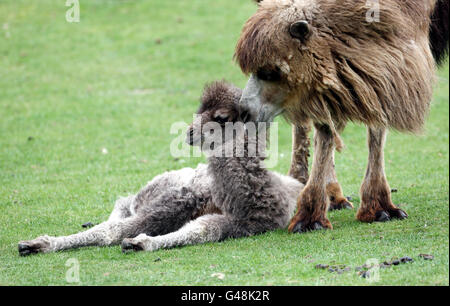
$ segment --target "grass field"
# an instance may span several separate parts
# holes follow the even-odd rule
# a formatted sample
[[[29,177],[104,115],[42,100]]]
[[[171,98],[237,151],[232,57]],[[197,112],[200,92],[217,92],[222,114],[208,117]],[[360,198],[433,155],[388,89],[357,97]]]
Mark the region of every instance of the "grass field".
[[[165,171],[195,165],[204,159],[194,158],[176,160],[168,154],[173,135],[169,134],[171,123],[178,121],[190,122],[205,82],[225,78],[243,87],[246,79],[232,60],[233,50],[243,24],[255,9],[250,0],[183,1],[81,0],[81,23],[67,23],[65,1],[43,0],[0,0],[0,285],[66,285],[67,260],[74,258],[80,263],[80,280],[82,285],[433,285],[449,285],[449,65],[440,70],[430,117],[423,136],[418,137],[391,132],[386,151],[386,168],[391,187],[399,190],[393,196],[394,201],[410,214],[410,219],[383,224],[363,224],[356,221],[354,211],[333,212],[329,215],[335,230],[293,236],[283,230],[250,238],[148,253],[123,255],[119,247],[91,248],[23,258],[18,256],[17,242],[43,235],[64,235],[80,231],[84,222],[99,223],[107,218],[117,197],[137,192],[152,177]],[[346,145],[345,151],[337,156],[337,171],[346,194],[353,197],[355,206],[359,206],[358,190],[365,170],[367,152],[364,127],[350,124],[343,135]],[[379,283],[370,283],[352,271],[340,275],[315,269],[316,264],[345,264],[356,268],[373,258],[380,261],[401,256],[412,256],[416,262],[381,270]],[[286,174],[290,161],[290,127],[280,119],[280,156],[277,170]],[[426,261],[417,257],[421,253],[434,254],[434,261]],[[224,273],[225,279],[212,278],[212,273]]]

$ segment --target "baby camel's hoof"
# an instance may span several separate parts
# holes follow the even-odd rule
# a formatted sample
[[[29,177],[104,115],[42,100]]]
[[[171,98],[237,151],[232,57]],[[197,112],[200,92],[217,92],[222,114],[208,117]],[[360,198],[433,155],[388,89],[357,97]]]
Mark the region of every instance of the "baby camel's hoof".
[[[19,243],[18,246],[19,255],[22,256],[28,256],[30,255],[39,253],[39,252],[38,248],[32,245],[29,245],[25,243]]]
[[[20,256],[27,256],[40,253],[46,252],[50,244],[49,243],[46,238],[40,238],[30,241],[23,241],[18,244],[18,251]]]
[[[408,214],[404,211],[400,209],[392,209],[394,210],[384,211],[378,211],[375,216],[375,221],[378,222],[387,222],[392,220],[393,219],[397,219],[402,220],[408,218]]]
[[[143,251],[144,249],[142,243],[138,242],[137,243],[130,239],[124,239],[121,246],[122,247],[122,251],[123,253],[134,252]]]

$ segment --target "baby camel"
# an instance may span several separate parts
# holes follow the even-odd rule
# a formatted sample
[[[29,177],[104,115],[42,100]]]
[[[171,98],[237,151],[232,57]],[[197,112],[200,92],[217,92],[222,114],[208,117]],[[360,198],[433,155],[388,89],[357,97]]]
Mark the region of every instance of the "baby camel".
[[[298,192],[304,186],[295,179],[266,170],[262,163],[264,159],[259,152],[253,157],[248,154],[249,143],[254,140],[250,137],[245,137],[244,158],[234,154],[230,157],[221,157],[211,153],[208,159],[208,165],[201,164],[195,169],[187,168],[166,173],[156,177],[142,190],[136,195],[118,200],[112,213],[107,221],[83,232],[68,236],[58,237],[43,236],[33,240],[20,242],[18,247],[20,255],[24,256],[41,252],[50,252],[89,246],[106,246],[122,244],[123,251],[135,250],[154,251],[161,248],[165,248],[219,241],[229,238],[236,238],[254,235],[272,230],[286,228],[294,213]],[[241,122],[238,106],[242,90],[224,82],[216,82],[205,88],[197,118],[189,129],[187,141],[192,145],[201,145],[211,140],[210,130],[201,128],[215,121],[224,134],[227,123]],[[231,142],[222,141],[209,146],[215,153],[231,148],[231,152],[236,152],[237,141],[232,136]]]

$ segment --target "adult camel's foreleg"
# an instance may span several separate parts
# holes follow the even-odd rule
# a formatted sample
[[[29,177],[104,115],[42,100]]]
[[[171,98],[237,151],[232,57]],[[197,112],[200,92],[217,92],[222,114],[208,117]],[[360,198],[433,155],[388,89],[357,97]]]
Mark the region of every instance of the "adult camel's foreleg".
[[[368,128],[369,161],[365,177],[360,191],[361,195],[361,205],[357,214],[357,219],[363,222],[370,222],[379,221],[381,222],[388,221],[393,218],[404,219],[409,216],[404,211],[398,208],[392,203],[391,196],[391,190],[386,178],[384,166],[384,147],[387,133],[385,128]]]
[[[297,125],[293,125],[292,135],[293,133],[292,142],[293,145],[291,166],[289,171],[289,175],[304,184],[308,182],[309,175],[308,168],[309,170],[308,160],[310,156],[310,144],[309,133],[311,130],[311,122],[306,120],[303,124]],[[333,154],[333,165],[327,177],[327,184],[326,191],[330,201],[329,210],[352,209],[353,207],[352,203],[347,200],[343,193],[341,186],[338,181],[335,171],[334,162],[334,151]]]
[[[315,129],[314,144],[315,150],[311,174],[307,184],[301,193],[297,203],[298,210],[289,226],[289,232],[302,232],[327,228],[331,229],[332,225],[327,218],[327,213],[329,202],[326,190],[327,180],[327,176],[332,169],[333,157],[333,153],[335,146],[335,139],[334,134],[328,125],[322,124],[316,124]]]

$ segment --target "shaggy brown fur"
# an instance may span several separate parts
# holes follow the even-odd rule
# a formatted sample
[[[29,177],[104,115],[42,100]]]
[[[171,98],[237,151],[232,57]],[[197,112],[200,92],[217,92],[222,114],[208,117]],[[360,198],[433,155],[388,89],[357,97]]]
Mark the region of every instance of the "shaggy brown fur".
[[[348,200],[344,195],[342,189],[340,185],[337,181],[336,181],[329,183],[326,187],[326,193],[329,198],[330,202],[329,209],[330,211],[335,210],[349,209],[353,209],[353,204],[350,202]]]
[[[301,232],[307,230],[314,230],[324,228],[332,229],[332,225],[327,218],[326,213],[328,209],[329,201],[326,191],[326,186],[328,173],[332,171],[333,163],[333,158],[334,144],[333,133],[327,125],[316,125],[315,140],[315,151],[312,172],[309,181],[305,188],[301,193],[298,202],[298,210],[297,214],[291,222],[289,227],[289,231],[297,231]]]
[[[292,133],[293,135],[292,144],[292,157],[291,166],[289,171],[289,175],[304,184],[307,183],[309,177],[308,168],[309,170],[308,160],[310,156],[309,148],[310,146],[309,132],[311,131],[311,124],[309,121],[298,125],[294,124]],[[328,175],[326,191],[328,198],[329,196],[330,203],[329,210],[353,209],[353,205],[343,194],[342,188],[337,179],[334,166],[334,160],[333,162],[333,166]]]
[[[384,157],[383,150],[386,138],[386,131],[383,129],[377,129],[369,128],[368,135],[369,157],[369,164],[364,181],[361,187],[361,199],[362,205],[358,212],[357,217],[360,221],[368,222],[372,222],[376,220],[381,221],[387,221],[392,218],[405,219],[408,215],[403,210],[399,209],[392,203],[391,196],[391,190],[387,181],[384,169]]]
[[[264,81],[258,97],[262,103],[273,103],[275,97],[283,97],[282,107],[287,117],[296,124],[311,118],[318,128],[315,138],[316,149],[311,177],[299,200],[299,213],[294,219],[290,227],[291,231],[300,226],[299,231],[331,226],[326,218],[327,190],[338,190],[335,184],[326,188],[327,180],[322,173],[332,173],[332,142],[339,142],[339,126],[344,126],[349,121],[359,122],[369,126],[369,138],[370,158],[366,177],[361,189],[362,201],[358,219],[362,221],[386,220],[392,217],[404,218],[408,216],[392,204],[389,189],[384,172],[383,151],[386,129],[391,128],[405,132],[417,133],[421,131],[430,106],[435,69],[435,61],[442,61],[448,49],[448,0],[385,0],[380,3],[380,20],[371,22],[366,18],[371,8],[367,0],[265,0],[259,1],[259,10],[246,22],[236,49],[235,57],[244,72],[255,76]],[[304,22],[307,26],[298,33],[293,36],[293,25]]]
[[[258,12],[249,19],[244,28],[236,49],[236,57],[244,73],[253,73],[264,67],[287,66],[279,68],[290,71],[284,74],[283,84],[289,93],[285,107],[288,112],[288,116],[296,122],[306,117],[318,122],[330,124],[351,121],[361,122],[368,125],[394,128],[402,131],[419,132],[425,120],[431,98],[434,73],[434,65],[428,38],[433,1],[413,0],[404,1],[392,0],[383,1],[380,22],[367,23],[366,16],[369,9],[365,0],[306,0],[302,1],[284,0],[261,1]],[[289,25],[298,20],[307,20],[313,28],[311,38],[306,42],[291,38],[288,31]]]
[[[310,156],[309,148],[310,146],[309,132],[311,131],[311,127],[309,123],[298,125],[293,125],[293,133],[292,146],[292,161],[291,166],[288,174],[298,180],[304,184],[308,181],[309,176],[308,169],[308,160]]]

